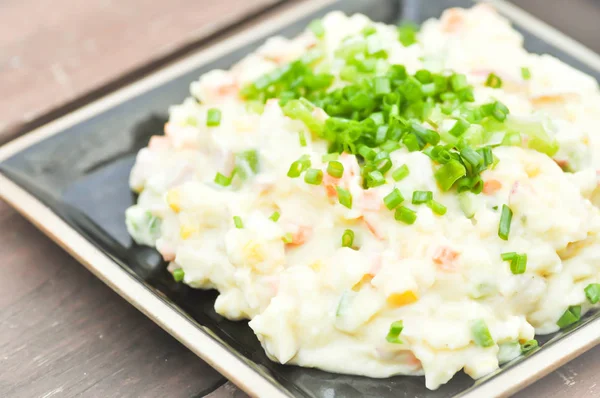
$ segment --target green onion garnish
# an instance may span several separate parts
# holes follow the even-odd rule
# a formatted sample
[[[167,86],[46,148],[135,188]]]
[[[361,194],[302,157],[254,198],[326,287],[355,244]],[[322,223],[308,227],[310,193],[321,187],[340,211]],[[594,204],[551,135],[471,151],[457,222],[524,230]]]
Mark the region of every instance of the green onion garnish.
[[[578,306],[570,306],[563,314],[556,323],[560,328],[564,328],[580,320],[581,312],[581,306],[577,305]]]
[[[522,67],[521,70],[521,75],[524,80],[528,80],[531,78],[531,74],[530,69],[526,67]]]
[[[215,108],[212,108],[208,109],[207,114],[206,125],[211,127],[218,126],[220,125],[221,119],[221,112],[219,109]]]
[[[448,132],[453,135],[453,136],[458,137],[465,133],[470,126],[470,123],[463,119],[459,118],[453,126]]]
[[[176,269],[175,269],[172,274],[175,281],[175,282],[179,282],[183,281],[185,274],[184,270],[180,268]]]
[[[394,216],[397,221],[400,221],[406,224],[413,225],[417,218],[417,216],[416,212],[406,207],[402,206],[401,206],[396,209],[395,214]]]
[[[416,37],[419,27],[415,23],[411,22],[403,22],[398,28],[398,39],[403,46],[407,47],[417,42],[417,37]]]
[[[485,85],[492,88],[501,88],[502,86],[502,81],[500,77],[493,73],[490,73],[486,81]]]
[[[390,343],[397,344],[401,344],[402,342],[399,337],[403,329],[403,321],[399,320],[392,323],[390,327],[389,331],[386,337],[386,340]]]
[[[538,341],[534,339],[530,340],[529,340],[521,345],[521,353],[524,355],[530,352],[535,349],[539,346]]]
[[[410,173],[408,166],[404,164],[392,172],[392,177],[396,182],[400,181],[409,175]]]
[[[487,326],[484,320],[478,319],[471,322],[471,331],[472,337],[476,345],[483,347],[492,347],[495,343]]]
[[[291,233],[287,233],[282,236],[283,243],[289,244],[293,242],[293,235]]]
[[[512,261],[517,255],[517,253],[515,252],[507,252],[501,254],[501,257],[503,261]]]
[[[290,167],[288,171],[287,176],[291,178],[295,178],[299,177],[301,173],[311,166],[311,162],[307,155],[303,155],[299,160],[293,162]]]
[[[351,193],[347,190],[338,186],[336,186],[336,190],[338,195],[339,203],[344,206],[350,209],[352,208],[352,202],[353,202]]]
[[[278,221],[280,217],[280,213],[276,211],[268,218],[274,222],[276,222]]]
[[[300,130],[302,131],[299,131],[299,142],[301,147],[306,147],[307,145],[307,143],[304,131]]]
[[[368,172],[366,181],[369,188],[380,186],[386,183],[386,181],[384,177],[380,171],[376,170],[375,171]]]
[[[435,177],[442,190],[447,191],[452,187],[457,180],[466,175],[466,169],[459,161],[455,160],[451,160],[439,168],[435,173]]]
[[[498,234],[499,237],[504,240],[508,240],[511,224],[513,213],[511,209],[506,205],[502,205],[502,211],[499,225]]]
[[[390,210],[392,210],[401,204],[404,200],[404,198],[398,189],[399,188],[394,188],[389,194],[385,196],[383,200],[386,207]]]
[[[304,181],[309,184],[314,185],[320,185],[323,179],[323,174],[322,170],[319,169],[309,168],[306,172],[304,177]]]
[[[241,229],[243,228],[243,223],[241,217],[237,216],[234,216],[233,219],[234,223],[236,228]]]
[[[522,254],[520,255],[516,255],[511,261],[510,268],[512,273],[516,275],[517,274],[523,274],[526,270],[527,260],[527,256],[526,254]]]
[[[446,206],[432,199],[427,202],[427,206],[435,213],[441,216],[446,214],[447,210]]]
[[[430,191],[414,191],[412,197],[412,204],[418,205],[419,204],[423,204],[433,199],[433,193]]]
[[[333,160],[328,163],[327,172],[329,175],[335,178],[340,178],[343,176],[344,170],[343,164],[341,162]]]
[[[600,284],[596,283],[592,283],[587,286],[584,290],[586,296],[588,300],[591,304],[595,304],[599,302],[600,300]]]
[[[214,182],[222,186],[229,186],[231,183],[231,178],[224,175],[218,172],[217,173],[214,179]]]
[[[355,235],[353,231],[349,229],[346,229],[343,234],[342,237],[342,247],[345,247],[352,248],[354,240]]]

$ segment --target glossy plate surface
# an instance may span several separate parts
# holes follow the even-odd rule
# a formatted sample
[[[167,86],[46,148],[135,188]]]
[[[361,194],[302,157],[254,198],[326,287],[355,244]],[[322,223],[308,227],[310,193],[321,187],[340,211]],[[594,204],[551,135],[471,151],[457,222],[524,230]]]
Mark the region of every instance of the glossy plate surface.
[[[246,322],[231,322],[214,312],[215,292],[194,290],[174,282],[160,256],[152,249],[135,245],[127,233],[124,222],[124,212],[135,200],[128,187],[128,176],[138,150],[146,145],[150,136],[162,132],[168,106],[182,101],[188,94],[188,85],[202,74],[216,68],[226,69],[275,33],[291,37],[298,33],[314,18],[336,9],[351,14],[360,11],[375,20],[393,24],[404,18],[420,22],[431,17],[438,17],[446,7],[473,5],[469,0],[436,1],[352,0],[315,0],[307,2],[246,34],[238,35],[201,53],[189,57],[101,100],[39,129],[0,149],[0,195],[75,256],[94,273],[191,349],[249,393],[262,396],[343,397],[449,397],[459,395],[487,396],[511,393],[596,344],[600,338],[598,314],[591,314],[569,330],[542,338],[543,347],[527,358],[520,358],[506,365],[496,373],[476,382],[462,373],[437,391],[427,391],[422,377],[398,377],[379,379],[333,374],[317,370],[279,365],[269,361]],[[547,41],[557,34],[505,3],[499,3],[499,9],[523,25],[516,26],[525,36],[527,50],[551,54],[599,79],[598,58],[574,45],[562,35],[551,41],[568,50],[563,50]]]

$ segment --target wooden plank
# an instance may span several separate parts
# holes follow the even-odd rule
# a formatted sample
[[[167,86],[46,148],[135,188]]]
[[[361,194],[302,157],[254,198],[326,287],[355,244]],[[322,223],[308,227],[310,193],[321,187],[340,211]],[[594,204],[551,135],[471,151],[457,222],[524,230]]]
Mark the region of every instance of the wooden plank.
[[[22,126],[125,75],[200,41],[213,33],[279,1],[275,0],[173,0],[165,1],[143,0],[90,0],[80,3],[69,0],[5,0],[0,3],[0,97],[0,144],[16,135]]]

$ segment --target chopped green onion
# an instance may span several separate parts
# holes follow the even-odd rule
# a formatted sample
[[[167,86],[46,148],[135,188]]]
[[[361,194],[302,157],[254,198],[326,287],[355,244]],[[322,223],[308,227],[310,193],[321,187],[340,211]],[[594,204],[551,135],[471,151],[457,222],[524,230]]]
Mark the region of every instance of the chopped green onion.
[[[522,67],[521,70],[521,75],[524,80],[528,80],[531,78],[531,74],[530,69],[526,67]]]
[[[276,222],[278,221],[280,217],[280,213],[276,211],[268,218],[274,222]]]
[[[404,198],[398,189],[399,188],[394,188],[389,194],[385,196],[383,200],[386,207],[390,210],[392,210],[401,204],[404,200]]]
[[[417,38],[418,26],[412,22],[403,22],[398,28],[398,39],[405,48],[417,42]]]
[[[396,182],[400,181],[409,175],[410,172],[408,166],[404,164],[392,172],[392,177]]]
[[[346,247],[351,248],[353,247],[354,237],[355,235],[353,231],[349,229],[346,229],[343,234],[342,237],[342,247]]]
[[[511,209],[507,205],[503,205],[501,215],[498,232],[498,236],[504,240],[508,240],[511,224],[513,213]]]
[[[447,210],[446,206],[432,199],[427,202],[427,206],[435,213],[441,216],[446,214]]]
[[[461,157],[467,162],[474,168],[476,169],[482,164],[484,160],[482,156],[476,151],[472,148],[468,146],[464,146],[466,147],[461,148],[460,153]]]
[[[186,120],[185,124],[196,127],[198,123],[196,118],[192,116],[189,116]]]
[[[342,163],[338,161],[329,161],[327,169],[327,173],[331,176],[335,178],[340,178],[342,177],[344,172],[344,168]]]
[[[600,300],[600,284],[598,283],[592,283],[587,286],[584,290],[586,296],[588,300],[591,304],[595,304],[599,302]]]
[[[386,337],[386,339],[389,343],[396,344],[401,344],[402,342],[399,337],[403,329],[403,321],[399,320],[392,323],[390,327],[389,331]]]
[[[563,314],[556,323],[560,328],[564,328],[579,321],[581,316],[581,306],[577,305],[578,306],[570,306]]]
[[[406,207],[402,206],[401,206],[396,209],[395,214],[394,216],[397,221],[400,221],[406,224],[413,225],[417,218],[417,216],[416,212]]]
[[[435,177],[442,190],[447,191],[452,187],[457,180],[466,175],[466,169],[459,161],[455,160],[451,160],[439,168],[435,173]]]
[[[206,125],[211,127],[218,126],[220,125],[221,119],[221,112],[219,109],[215,108],[212,108],[208,109],[207,114]]]
[[[510,268],[512,273],[516,275],[519,274],[523,274],[526,270],[527,260],[527,256],[526,254],[522,254],[520,255],[516,255],[511,261]]]
[[[324,122],[316,118],[313,114],[314,105],[308,101],[301,98],[297,100],[295,99],[289,101],[281,108],[285,116],[302,121],[310,130],[319,135],[321,135],[324,128]]]
[[[282,236],[283,243],[289,244],[293,242],[293,235],[291,233],[287,233]]]
[[[307,170],[304,177],[304,181],[309,184],[314,185],[320,185],[323,179],[323,174],[322,170],[318,169],[311,168]]]
[[[217,173],[214,179],[214,182],[220,185],[225,187],[230,185],[231,183],[231,178],[224,175],[218,172]]]
[[[299,142],[301,147],[306,147],[307,145],[307,143],[304,131],[299,131]]]
[[[390,93],[391,91],[390,79],[386,77],[378,77],[374,79],[374,85],[375,95],[384,95]]]
[[[495,343],[487,326],[484,320],[478,319],[471,322],[471,332],[473,340],[477,346],[484,347],[484,348],[493,346]]]
[[[349,209],[353,208],[352,207],[352,202],[353,202],[351,193],[347,190],[338,186],[336,186],[336,190],[338,195],[339,203]]]
[[[259,158],[258,154],[256,150],[248,150],[235,155],[236,170],[239,176],[244,180],[250,175],[258,173],[259,163]]]
[[[295,161],[291,164],[287,174],[287,176],[291,178],[295,178],[299,177],[302,172],[309,168],[311,164],[310,159],[306,156],[302,156],[299,160]]]
[[[180,268],[173,270],[172,274],[175,281],[175,282],[179,282],[183,281],[185,274],[184,270]]]
[[[243,223],[241,217],[237,216],[234,216],[233,219],[235,226],[238,229],[242,229],[243,227]]]
[[[515,252],[507,252],[501,254],[501,257],[503,261],[512,261],[517,255],[517,253]]]
[[[492,88],[501,88],[502,86],[502,81],[500,77],[493,73],[490,73],[486,81],[485,85]]]
[[[453,136],[458,137],[465,133],[470,126],[470,123],[469,123],[463,119],[458,118],[453,126],[448,132],[453,135]]]
[[[453,74],[450,78],[450,83],[454,92],[458,92],[468,87],[467,77],[463,74]]]
[[[530,352],[535,349],[539,346],[538,341],[534,339],[530,340],[529,340],[522,344],[521,345],[521,353],[524,355]]]
[[[414,191],[412,197],[412,204],[418,205],[419,204],[427,203],[429,201],[433,199],[433,193],[430,191]]]
[[[380,186],[386,183],[386,181],[384,177],[380,171],[376,170],[372,171],[367,174],[366,183],[367,181],[367,187],[371,188],[375,187]]]
[[[308,29],[310,29],[314,34],[317,38],[321,38],[324,36],[325,32],[322,22],[320,19],[315,19],[308,25]]]

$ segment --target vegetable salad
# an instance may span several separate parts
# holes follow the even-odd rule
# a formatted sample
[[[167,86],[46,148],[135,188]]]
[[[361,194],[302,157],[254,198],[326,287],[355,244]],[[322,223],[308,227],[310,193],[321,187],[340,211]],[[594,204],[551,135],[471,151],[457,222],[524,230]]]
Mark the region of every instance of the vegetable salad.
[[[127,228],[137,243],[157,247],[176,280],[196,288],[219,290],[215,311],[232,320],[247,319],[270,359],[282,363],[379,378],[394,375],[425,375],[428,389],[436,389],[461,370],[476,379],[497,369],[500,364],[537,349],[535,334],[551,333],[574,324],[600,300],[600,194],[597,171],[600,167],[600,136],[594,129],[600,122],[600,98],[597,81],[552,57],[525,52],[522,37],[487,4],[468,9],[449,9],[438,19],[426,21],[420,28],[410,25],[392,26],[374,22],[363,16],[331,12],[292,40],[276,36],[228,70],[213,70],[191,84],[191,96],[172,108],[163,135],[155,135],[139,153],[130,177],[131,188],[140,195],[137,203],[126,211]]]

